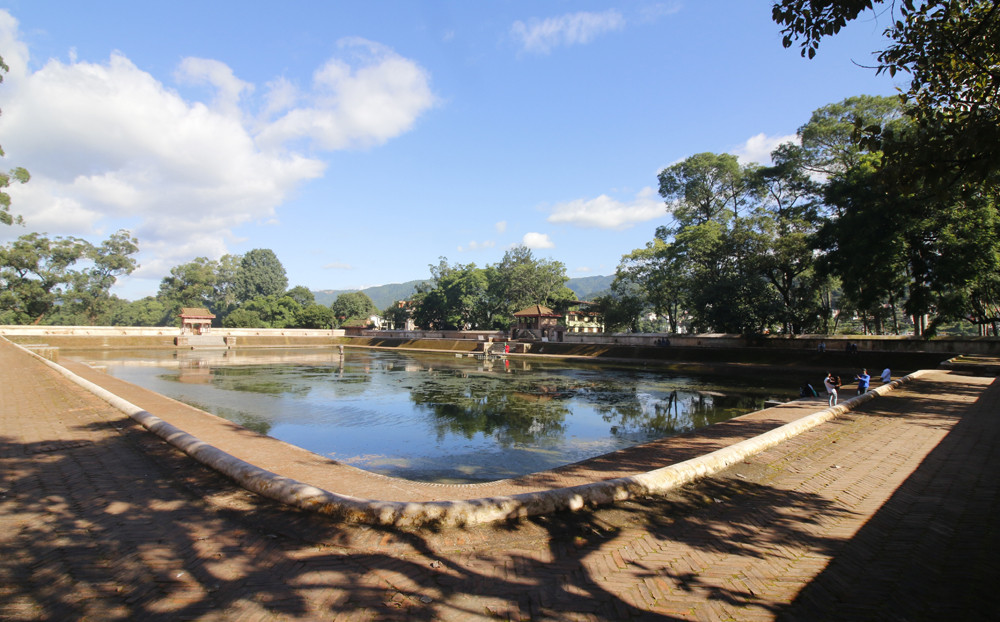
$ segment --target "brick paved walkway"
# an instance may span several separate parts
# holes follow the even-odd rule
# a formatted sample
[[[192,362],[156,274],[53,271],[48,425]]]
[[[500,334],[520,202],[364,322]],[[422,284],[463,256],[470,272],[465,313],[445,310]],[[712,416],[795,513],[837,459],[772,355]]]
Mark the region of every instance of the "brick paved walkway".
[[[342,619],[346,620],[605,619],[976,620],[994,617],[1000,518],[1000,387],[990,379],[937,372],[706,480],[663,498],[639,500],[587,513],[541,517],[517,524],[415,533],[340,524],[275,505],[243,491],[169,447],[96,398],[4,342],[0,345],[0,619]]]

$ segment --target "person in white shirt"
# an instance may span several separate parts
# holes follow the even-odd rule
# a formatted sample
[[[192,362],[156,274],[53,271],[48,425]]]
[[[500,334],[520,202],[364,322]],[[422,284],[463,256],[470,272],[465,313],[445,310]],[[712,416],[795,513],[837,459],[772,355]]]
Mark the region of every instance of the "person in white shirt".
[[[824,380],[824,384],[829,396],[829,406],[833,406],[837,404],[838,396],[836,388],[836,383],[831,373],[829,372]]]
[[[881,380],[883,384],[888,384],[891,380],[891,371],[887,366],[881,373]]]

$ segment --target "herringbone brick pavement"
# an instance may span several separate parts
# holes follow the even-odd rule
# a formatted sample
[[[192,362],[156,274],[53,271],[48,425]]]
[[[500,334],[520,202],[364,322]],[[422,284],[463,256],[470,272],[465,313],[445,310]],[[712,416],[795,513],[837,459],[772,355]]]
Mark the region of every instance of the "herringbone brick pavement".
[[[658,499],[640,499],[609,508],[484,527],[410,533],[385,528],[337,524],[260,499],[171,449],[113,409],[10,346],[0,342],[0,618],[7,620],[128,619],[284,620],[499,619],[901,620],[988,619],[994,617],[1000,501],[1000,388],[989,379],[939,372],[752,458],[723,473]]]

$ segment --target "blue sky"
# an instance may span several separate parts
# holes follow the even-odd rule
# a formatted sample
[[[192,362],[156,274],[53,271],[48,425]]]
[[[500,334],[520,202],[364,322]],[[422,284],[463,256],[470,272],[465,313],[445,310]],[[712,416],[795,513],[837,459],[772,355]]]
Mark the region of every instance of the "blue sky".
[[[141,268],[115,288],[129,300],[154,293],[171,267],[195,259],[270,247],[284,264],[291,284],[317,289],[350,289],[423,278],[442,255],[453,263],[495,264],[512,245],[527,244],[538,257],[562,261],[570,277],[612,274],[622,255],[644,245],[670,216],[656,192],[658,171],[697,152],[727,152],[764,163],[775,144],[790,139],[815,109],[857,94],[893,94],[897,84],[869,69],[888,17],[864,19],[824,43],[813,61],[781,46],[779,29],[770,19],[770,2],[700,0],[653,2],[288,2],[154,2],[14,0],[0,12],[0,52],[11,69],[0,89],[0,136],[7,167],[24,166],[34,175],[29,184],[11,189],[14,212],[24,215],[27,227],[3,227],[0,238],[7,241],[31,230],[98,241],[122,227],[139,237]]]

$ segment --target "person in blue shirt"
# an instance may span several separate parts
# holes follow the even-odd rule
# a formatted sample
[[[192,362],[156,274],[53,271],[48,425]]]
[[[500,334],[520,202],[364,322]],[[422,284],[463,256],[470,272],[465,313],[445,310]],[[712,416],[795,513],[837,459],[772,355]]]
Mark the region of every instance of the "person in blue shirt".
[[[870,381],[870,377],[866,369],[863,369],[861,373],[854,378],[858,381],[857,395],[861,395],[867,392],[869,388]]]

